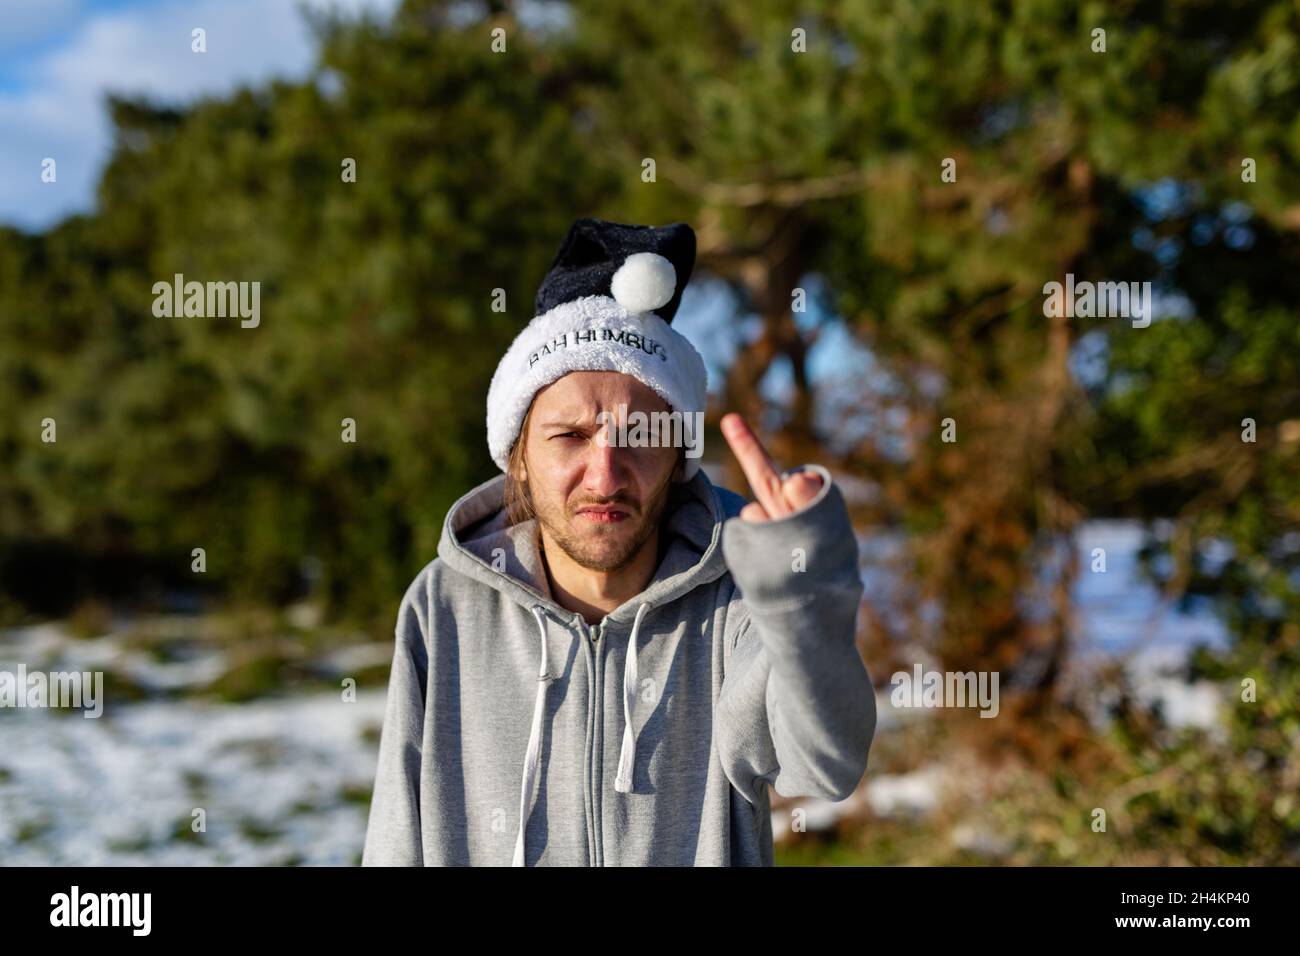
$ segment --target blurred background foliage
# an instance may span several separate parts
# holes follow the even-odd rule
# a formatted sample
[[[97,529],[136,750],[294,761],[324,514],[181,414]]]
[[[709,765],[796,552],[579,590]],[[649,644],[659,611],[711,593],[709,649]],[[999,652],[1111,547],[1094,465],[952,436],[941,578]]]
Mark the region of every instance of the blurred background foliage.
[[[309,593],[335,619],[385,635],[405,584],[434,554],[447,506],[496,471],[486,453],[483,399],[500,354],[532,314],[532,295],[570,221],[581,214],[632,222],[690,221],[699,235],[698,280],[725,283],[733,308],[721,320],[751,330],[719,383],[711,420],[733,409],[764,423],[774,458],[821,461],[872,490],[854,501],[859,528],[900,530],[908,540],[901,623],[866,605],[861,643],[878,684],[922,649],[947,670],[1000,669],[1009,719],[982,722],[961,714],[877,743],[872,766],[902,769],[943,745],[1006,766],[981,812],[1009,820],[1008,861],[1295,862],[1300,851],[1300,678],[1300,9],[1290,0],[744,2],[534,3],[545,23],[524,28],[513,3],[457,4],[407,0],[390,20],[318,18],[318,69],[303,82],[278,82],[178,108],[113,98],[114,149],[93,210],[36,235],[0,228],[0,587],[8,620],[69,613],[92,598],[156,606],[195,589],[190,549],[207,549],[206,600],[277,607]],[[1071,650],[1071,581],[1085,572],[1062,546],[1084,519],[1125,517],[1167,529],[1147,556],[1147,572],[1170,600],[1211,606],[1233,637],[1228,653],[1198,653],[1192,672],[1225,683],[1231,732],[1223,741],[1168,728],[1119,689],[1109,732],[1094,734],[1060,683]],[[1043,317],[1043,285],[1069,274],[1092,280],[1152,281],[1157,321]],[[261,282],[262,321],[154,318],[151,286],[173,277]],[[806,844],[789,861],[961,862],[965,856],[879,824],[852,827],[831,845]],[[807,355],[833,322],[872,356],[828,425]],[[1124,840],[1089,844],[1087,807],[1122,788]],[[775,404],[759,385],[776,365],[790,370],[789,399]],[[816,287],[817,323],[791,313],[793,288]],[[1258,703],[1236,703],[1242,678],[1257,680]],[[341,442],[341,419],[356,419],[357,443]],[[45,417],[57,421],[57,445],[40,441]],[[508,52],[491,52],[492,28],[506,30]],[[791,53],[793,28],[806,30],[807,53]],[[341,181],[343,158],[356,159],[356,183]],[[506,290],[508,312],[490,310],[495,288]],[[956,160],[956,182],[940,180],[945,158]],[[958,441],[940,440],[943,420],[954,420]],[[643,159],[655,159],[656,182],[642,181]],[[1242,442],[1243,419],[1256,422],[1256,442]]]

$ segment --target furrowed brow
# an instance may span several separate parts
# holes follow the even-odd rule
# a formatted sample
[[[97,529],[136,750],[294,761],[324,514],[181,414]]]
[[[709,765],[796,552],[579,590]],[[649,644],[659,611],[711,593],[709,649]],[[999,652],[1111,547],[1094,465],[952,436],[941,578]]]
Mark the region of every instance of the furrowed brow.
[[[584,430],[593,427],[595,421],[588,417],[576,418],[558,418],[545,421],[539,424],[539,428],[545,430],[555,428],[561,428],[571,430]]]

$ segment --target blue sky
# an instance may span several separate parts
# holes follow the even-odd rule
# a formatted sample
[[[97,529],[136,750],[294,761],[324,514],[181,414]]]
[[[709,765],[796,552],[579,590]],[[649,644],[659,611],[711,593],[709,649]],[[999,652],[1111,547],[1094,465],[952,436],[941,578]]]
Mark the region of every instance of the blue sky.
[[[110,92],[146,94],[156,99],[182,103],[204,95],[225,93],[242,83],[256,83],[274,76],[300,76],[312,66],[314,42],[299,7],[387,13],[398,0],[0,0],[0,223],[37,231],[69,214],[88,210],[94,202],[94,188],[111,143],[103,97]],[[191,30],[196,26],[207,31],[207,54],[190,52]],[[57,161],[57,183],[41,182],[41,161],[48,156]]]

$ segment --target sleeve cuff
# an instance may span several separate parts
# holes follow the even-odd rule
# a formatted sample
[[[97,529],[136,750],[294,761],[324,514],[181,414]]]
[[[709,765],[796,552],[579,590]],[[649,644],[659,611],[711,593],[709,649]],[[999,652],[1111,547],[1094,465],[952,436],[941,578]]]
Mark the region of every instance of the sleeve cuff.
[[[756,606],[803,602],[828,588],[861,587],[858,563],[858,548],[843,496],[826,467],[812,463],[790,471],[813,470],[822,478],[822,487],[812,501],[788,515],[762,522],[751,522],[736,516],[725,521],[722,542],[724,557],[746,601]]]

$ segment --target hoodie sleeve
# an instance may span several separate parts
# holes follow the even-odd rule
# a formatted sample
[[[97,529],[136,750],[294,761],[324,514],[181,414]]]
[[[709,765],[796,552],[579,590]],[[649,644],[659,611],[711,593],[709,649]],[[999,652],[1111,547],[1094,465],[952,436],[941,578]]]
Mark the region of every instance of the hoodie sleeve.
[[[395,636],[395,648],[390,675],[380,742],[378,765],[362,859],[362,866],[418,866],[423,864],[419,794],[428,658],[425,641],[426,627],[422,583],[427,575],[421,574],[408,590],[399,608]]]
[[[864,775],[876,720],[875,690],[856,646],[856,617],[863,590],[858,561],[858,549],[843,497],[823,465],[808,465],[822,476],[822,489],[812,502],[788,516],[765,522],[748,522],[736,516],[725,521],[722,550],[745,607],[721,690],[714,727],[723,767],[733,786],[753,804],[759,801],[761,781],[767,781],[782,796],[815,796],[839,802],[852,794]]]

